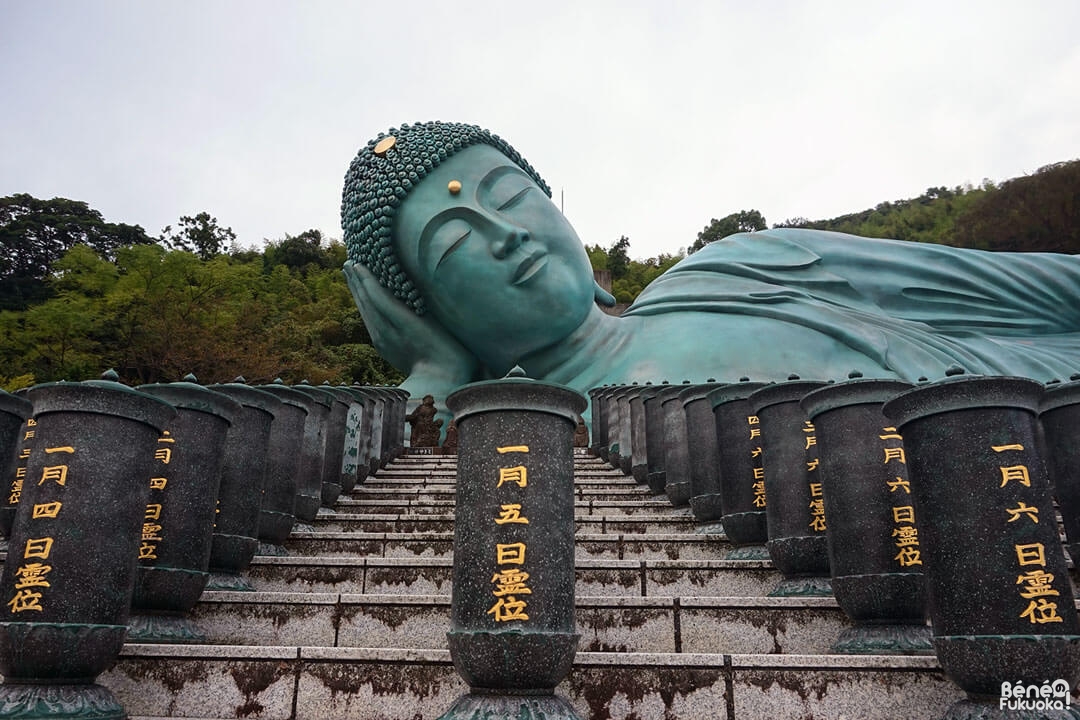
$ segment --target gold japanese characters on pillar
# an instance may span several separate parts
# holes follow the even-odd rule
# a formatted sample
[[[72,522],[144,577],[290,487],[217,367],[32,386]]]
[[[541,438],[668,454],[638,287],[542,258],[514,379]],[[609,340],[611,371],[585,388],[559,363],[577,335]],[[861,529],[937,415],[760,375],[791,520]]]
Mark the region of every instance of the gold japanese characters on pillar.
[[[809,507],[811,512],[809,526],[814,532],[820,533],[826,530],[825,510],[822,484],[818,478],[819,459],[816,455],[816,450],[811,449],[817,447],[816,436],[816,430],[812,422],[806,420],[802,429],[804,436],[804,449],[807,453],[806,467],[810,494],[810,500]]]
[[[892,513],[893,526],[892,537],[898,552],[894,559],[900,566],[905,568],[922,564],[920,544],[914,509],[910,496],[910,485],[906,477],[906,458],[902,437],[895,426],[883,427],[879,437],[883,442],[883,464],[896,466],[894,479],[885,481],[890,493],[893,498]]]
[[[764,477],[764,469],[761,461],[762,449],[759,441],[751,450],[753,481],[752,487],[754,495],[752,504],[757,508],[765,508],[767,504]],[[750,431],[750,439],[761,438],[760,419],[755,415],[748,415],[747,419]]]
[[[1058,611],[1058,601],[1049,598],[1060,598],[1060,592],[1052,586],[1056,575],[1045,570],[1047,564],[1046,549],[1042,542],[1014,543],[1018,572],[1016,583],[1022,609],[1018,616],[1034,624],[1060,623],[1064,621]],[[1030,474],[1027,465],[1016,461],[1017,457],[1013,453],[1025,451],[1024,445],[1018,443],[991,446],[992,450],[1002,456],[1003,465],[999,465],[1000,479],[999,489],[1012,488],[1015,495],[1018,488],[1031,488]],[[1021,499],[1014,506],[1004,508],[1007,525],[1014,523],[1024,526],[1038,525],[1039,521],[1039,508],[1029,505]],[[1066,593],[1069,602],[1067,606],[1071,606],[1071,593]]]
[[[32,505],[29,535],[22,549],[10,548],[7,562],[19,562],[15,571],[14,594],[7,603],[13,614],[31,611],[42,612],[51,585],[48,578],[53,568],[48,562],[55,543],[50,521],[57,519],[63,510],[63,491],[74,478],[69,476],[69,461],[76,449],[71,446],[54,446],[43,448],[49,464],[43,466],[36,485],[45,487],[43,501]],[[33,438],[34,430],[27,430],[24,434],[24,441]]]
[[[163,502],[151,502],[146,505],[138,555],[138,560],[152,560],[157,559],[156,553],[158,544],[164,541],[162,533],[164,529],[161,523]],[[154,458],[159,467],[158,471],[163,475],[150,478],[149,483],[152,501],[164,501],[163,495],[168,482],[167,473],[167,466],[171,463],[175,441],[168,431],[164,431],[157,441],[158,445],[154,453]]]
[[[30,441],[34,438],[36,422],[32,417],[26,421],[22,439],[24,443],[29,443],[22,447],[17,457],[17,463],[14,477],[11,484],[8,501],[8,505],[18,505],[27,471],[27,464],[32,452]]]
[[[527,545],[523,542],[496,543],[496,569],[492,576],[494,603],[487,613],[493,616],[495,622],[520,621],[528,620],[526,596],[533,593],[528,585],[529,573],[525,570]],[[527,468],[522,464],[505,464],[499,468],[496,486],[496,491],[508,485],[524,489],[528,486]],[[523,503],[509,502],[500,505],[499,513],[491,519],[495,525],[503,527],[530,523],[523,509]],[[498,454],[515,456],[530,453],[527,445],[496,447]],[[507,462],[513,462],[513,458],[507,458]]]

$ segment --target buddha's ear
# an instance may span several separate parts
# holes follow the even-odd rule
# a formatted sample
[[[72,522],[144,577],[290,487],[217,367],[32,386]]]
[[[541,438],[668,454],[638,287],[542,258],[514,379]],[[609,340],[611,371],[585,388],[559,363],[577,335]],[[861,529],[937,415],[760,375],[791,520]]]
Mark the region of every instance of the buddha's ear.
[[[616,299],[612,295],[602,288],[599,284],[594,281],[594,297],[596,302],[602,306],[607,307],[613,307],[616,303]]]

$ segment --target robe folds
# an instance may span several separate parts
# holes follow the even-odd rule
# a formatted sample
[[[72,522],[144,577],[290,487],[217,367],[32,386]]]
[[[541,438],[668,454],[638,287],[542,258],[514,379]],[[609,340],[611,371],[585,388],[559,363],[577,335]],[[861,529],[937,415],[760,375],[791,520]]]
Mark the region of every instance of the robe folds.
[[[907,380],[941,377],[944,368],[958,364],[969,373],[1024,376],[1044,382],[1080,371],[1080,256],[1044,253],[1001,253],[903,241],[867,238],[832,232],[785,228],[733,235],[705,246],[653,281],[623,315],[627,317],[686,311],[740,314],[762,318],[762,336],[767,338],[769,320],[779,320],[813,328],[856,350]]]

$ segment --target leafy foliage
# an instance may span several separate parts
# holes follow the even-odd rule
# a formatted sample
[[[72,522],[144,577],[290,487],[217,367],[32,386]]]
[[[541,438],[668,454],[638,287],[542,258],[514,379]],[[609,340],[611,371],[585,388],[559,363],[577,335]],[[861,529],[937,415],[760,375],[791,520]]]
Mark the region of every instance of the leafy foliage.
[[[264,252],[236,249],[226,254],[219,243],[199,241],[197,233],[187,238],[200,253],[147,243],[113,247],[109,258],[83,243],[48,261],[44,297],[25,308],[0,311],[0,357],[5,373],[0,382],[7,389],[58,379],[79,380],[95,377],[104,369],[112,366],[131,384],[177,380],[192,371],[202,383],[228,381],[241,374],[252,382],[266,382],[281,376],[285,381],[396,383],[404,378],[377,354],[340,271],[346,255],[341,242],[326,242],[318,230],[310,230],[269,243]],[[232,235],[220,233],[215,219],[201,212],[186,226],[207,231],[219,241]]]
[[[139,226],[105,222],[103,216],[83,202],[60,198],[45,200],[34,198],[26,193],[0,198],[0,309],[22,309],[49,296],[46,281],[53,261],[75,246],[81,244],[91,248],[106,258],[114,258],[118,247],[155,242]]]
[[[992,192],[985,192],[973,198],[956,220],[952,239],[955,244],[992,250],[1016,250],[1080,254],[1080,160],[1045,166],[1034,174],[1005,181]]]
[[[208,260],[226,251],[236,241],[236,235],[230,227],[220,228],[216,219],[204,211],[194,216],[181,216],[177,230],[173,230],[172,226],[167,226],[162,230],[161,242],[169,249],[186,251],[194,253],[204,260]]]
[[[713,218],[707,226],[698,234],[696,239],[689,249],[690,253],[696,252],[709,243],[740,232],[752,232],[765,229],[768,227],[764,217],[759,211],[751,209],[730,214],[720,219]]]
[[[585,247],[594,270],[610,270],[612,277],[612,293],[619,303],[631,303],[648,284],[684,257],[682,253],[676,255],[664,254],[643,260],[634,260],[629,258],[630,239],[623,235],[606,251],[598,245]]]
[[[845,232],[868,237],[883,237],[980,249],[1020,252],[1030,251],[1080,253],[1080,159],[1046,166],[1032,174],[1007,180],[999,185],[985,179],[981,186],[932,187],[917,198],[881,203],[874,208],[828,220],[810,221],[804,218],[789,219],[773,227],[802,227]]]

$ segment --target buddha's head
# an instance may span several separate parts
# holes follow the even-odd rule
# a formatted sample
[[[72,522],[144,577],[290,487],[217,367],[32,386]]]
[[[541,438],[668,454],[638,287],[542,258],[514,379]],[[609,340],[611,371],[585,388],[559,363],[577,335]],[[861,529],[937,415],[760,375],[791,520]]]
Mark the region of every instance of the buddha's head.
[[[366,266],[386,288],[418,314],[431,316],[486,361],[505,364],[560,340],[580,324],[591,307],[595,289],[590,263],[577,234],[550,199],[550,189],[535,171],[507,142],[475,126],[433,122],[392,129],[362,148],[347,172],[342,203],[342,225],[350,259]]]

